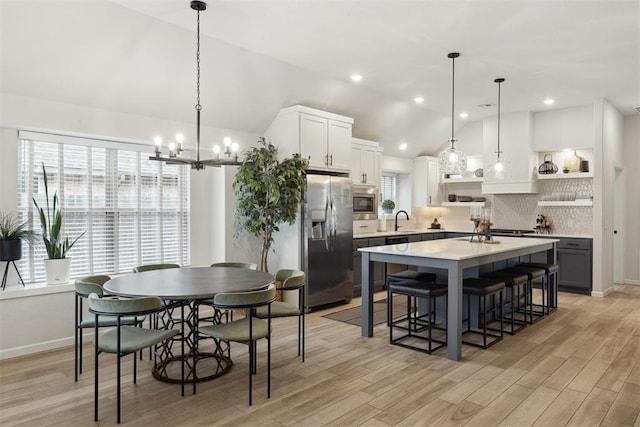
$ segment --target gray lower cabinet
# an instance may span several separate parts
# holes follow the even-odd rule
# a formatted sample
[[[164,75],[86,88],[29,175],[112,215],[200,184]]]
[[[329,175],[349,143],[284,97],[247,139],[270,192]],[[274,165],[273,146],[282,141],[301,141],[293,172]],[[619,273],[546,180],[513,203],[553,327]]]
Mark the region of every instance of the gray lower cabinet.
[[[588,238],[560,238],[557,247],[557,263],[559,267],[557,280],[558,290],[566,292],[577,293],[589,295],[592,289],[592,271],[593,267],[592,258],[592,239]],[[546,257],[545,253],[530,255],[528,261],[546,263]],[[532,236],[534,237],[545,238],[541,236]]]
[[[590,294],[592,287],[592,239],[574,239],[562,238],[557,246],[557,262],[559,266],[558,277],[558,289],[562,291],[586,294]]]
[[[356,297],[361,295],[362,280],[362,254],[356,249],[365,247],[380,246],[385,244],[385,238],[372,238],[368,239],[365,238],[361,239],[353,239],[353,296]],[[375,263],[373,272],[374,280],[374,292],[379,291],[384,289],[385,279],[385,264],[381,263]]]

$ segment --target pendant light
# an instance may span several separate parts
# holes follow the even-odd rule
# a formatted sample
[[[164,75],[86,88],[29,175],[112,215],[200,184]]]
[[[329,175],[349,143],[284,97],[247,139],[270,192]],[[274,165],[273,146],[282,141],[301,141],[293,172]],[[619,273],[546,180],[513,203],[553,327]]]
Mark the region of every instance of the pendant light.
[[[160,137],[156,137],[155,142],[155,149],[154,156],[149,157],[150,160],[166,162],[168,164],[181,164],[190,165],[193,170],[201,170],[208,166],[218,167],[224,165],[241,165],[242,161],[238,159],[238,144],[232,142],[229,137],[224,137],[224,145],[223,158],[220,157],[220,147],[216,145],[212,148],[215,158],[209,159],[201,159],[200,148],[201,113],[202,107],[200,103],[200,12],[206,10],[207,5],[204,1],[194,0],[190,2],[191,9],[197,12],[197,38],[196,61],[197,74],[196,77],[196,86],[197,92],[195,109],[196,111],[196,159],[180,157],[182,150],[183,135],[176,135],[176,142],[170,142],[168,146],[169,152],[168,158],[161,153],[161,147],[162,141]]]
[[[509,177],[510,173],[510,162],[505,157],[500,148],[500,129],[501,107],[501,84],[506,80],[503,78],[498,78],[493,81],[498,84],[497,122],[497,146],[496,157],[492,160],[487,169],[487,173],[485,176],[491,179],[501,180]]]
[[[453,52],[447,55],[452,61],[452,96],[451,129],[451,137],[449,140],[451,147],[442,151],[439,155],[439,168],[441,174],[450,175],[460,175],[467,170],[467,155],[462,151],[455,148],[455,143],[457,140],[454,136],[454,123],[455,111],[454,107],[455,95],[455,58],[459,57],[461,53]]]

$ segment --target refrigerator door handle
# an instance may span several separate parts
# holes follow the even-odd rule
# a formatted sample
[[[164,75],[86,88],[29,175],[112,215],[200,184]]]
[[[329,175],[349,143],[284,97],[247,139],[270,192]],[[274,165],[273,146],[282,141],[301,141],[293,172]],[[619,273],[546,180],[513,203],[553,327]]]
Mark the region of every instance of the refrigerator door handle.
[[[327,197],[325,208],[325,221],[324,234],[325,246],[327,251],[331,251],[331,245],[330,241],[331,237],[331,232],[330,201]]]
[[[335,251],[335,243],[337,236],[337,215],[335,206],[332,199],[331,204],[331,251]]]

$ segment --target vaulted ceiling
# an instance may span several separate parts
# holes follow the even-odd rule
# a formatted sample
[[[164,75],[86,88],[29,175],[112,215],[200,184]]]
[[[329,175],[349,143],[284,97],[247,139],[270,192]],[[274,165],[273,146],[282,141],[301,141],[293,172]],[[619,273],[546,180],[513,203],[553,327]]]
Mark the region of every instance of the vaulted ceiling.
[[[456,117],[456,127],[495,114],[495,108],[480,105],[496,103],[495,77],[507,78],[502,88],[502,112],[534,111],[588,104],[605,97],[625,115],[636,114],[633,107],[640,104],[640,9],[638,0],[548,0],[406,1],[402,0],[354,1],[293,0],[211,1],[201,16],[203,121],[212,126],[261,134],[282,107],[300,104],[354,117],[354,136],[382,142],[386,154],[405,156],[436,153],[451,134],[451,63],[446,54],[455,50],[462,54],[456,62],[456,113],[469,112],[467,120]],[[195,37],[196,13],[190,9],[188,0],[116,0],[112,1],[0,0],[1,44],[1,92],[193,123],[195,98]],[[352,72],[364,75],[362,82],[354,83],[348,78]],[[541,102],[549,96],[557,101],[550,108]],[[421,106],[412,101],[418,94],[426,99]],[[404,153],[397,148],[402,141],[410,147]]]

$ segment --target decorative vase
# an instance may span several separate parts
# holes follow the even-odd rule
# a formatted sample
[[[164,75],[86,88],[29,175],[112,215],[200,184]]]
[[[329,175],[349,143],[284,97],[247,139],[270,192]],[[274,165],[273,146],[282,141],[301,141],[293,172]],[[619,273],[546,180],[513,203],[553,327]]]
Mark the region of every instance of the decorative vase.
[[[0,240],[0,261],[14,261],[22,259],[22,241],[19,239],[11,239],[7,240]]]
[[[66,284],[69,282],[70,266],[71,258],[65,258],[63,259],[45,259],[44,261],[47,281],[45,282],[49,285],[55,285]]]

